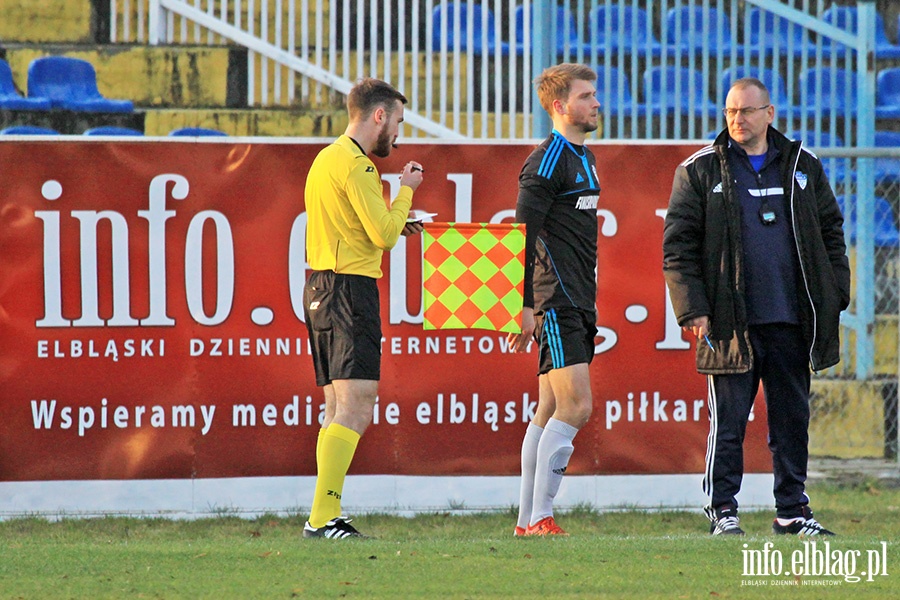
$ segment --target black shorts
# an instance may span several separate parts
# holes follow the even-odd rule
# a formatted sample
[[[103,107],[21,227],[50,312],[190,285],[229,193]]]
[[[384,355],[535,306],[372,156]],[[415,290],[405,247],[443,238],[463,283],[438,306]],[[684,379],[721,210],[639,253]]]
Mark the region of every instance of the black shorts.
[[[539,375],[545,374],[551,370],[582,363],[590,364],[594,356],[596,329],[596,317],[593,312],[572,308],[551,308],[536,316],[535,339],[539,346]]]
[[[376,280],[370,277],[336,273],[332,271],[314,271],[309,276],[304,292],[304,307],[317,385],[324,386],[337,379],[380,380],[381,340],[380,302]]]

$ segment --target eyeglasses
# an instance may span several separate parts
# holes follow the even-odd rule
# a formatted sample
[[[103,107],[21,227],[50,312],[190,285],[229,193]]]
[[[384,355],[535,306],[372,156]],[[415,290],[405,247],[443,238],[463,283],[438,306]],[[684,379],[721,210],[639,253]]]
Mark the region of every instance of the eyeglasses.
[[[735,108],[723,108],[723,114],[728,118],[735,118],[739,112],[745,118],[750,117],[758,111],[767,108],[772,105],[766,105],[758,107],[747,107],[739,109]]]

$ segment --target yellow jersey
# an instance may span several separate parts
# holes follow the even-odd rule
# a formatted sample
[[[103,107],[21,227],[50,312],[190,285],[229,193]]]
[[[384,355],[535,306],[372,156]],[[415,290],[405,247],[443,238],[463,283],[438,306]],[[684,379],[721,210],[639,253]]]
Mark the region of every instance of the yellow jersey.
[[[397,242],[405,225],[412,202],[413,189],[402,185],[398,194],[389,207],[385,203],[381,178],[373,162],[350,137],[342,134],[338,139],[320,152],[310,168],[305,187],[305,200],[307,215],[306,249],[309,266],[315,270],[332,270],[338,273],[362,275],[377,278],[382,277],[381,263],[383,251],[391,249]]]

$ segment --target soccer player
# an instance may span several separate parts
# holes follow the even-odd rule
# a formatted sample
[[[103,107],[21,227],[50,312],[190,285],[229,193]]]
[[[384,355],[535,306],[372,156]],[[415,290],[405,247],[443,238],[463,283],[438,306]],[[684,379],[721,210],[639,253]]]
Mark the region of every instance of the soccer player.
[[[540,103],[550,116],[554,127],[549,137],[533,151],[521,169],[515,221],[526,224],[525,284],[522,333],[509,335],[509,342],[516,352],[525,352],[532,337],[539,346],[539,400],[534,419],[528,426],[522,443],[520,504],[515,536],[567,535],[554,521],[553,503],[574,448],[572,443],[578,431],[586,424],[592,412],[592,396],[588,367],[593,357],[596,326],[597,205],[600,191],[594,156],[584,144],[587,134],[599,128],[594,70],[581,64],[566,63],[546,69],[535,81]]]
[[[380,304],[376,280],[381,277],[382,251],[391,249],[402,235],[421,233],[422,224],[407,222],[414,192],[423,180],[423,166],[412,161],[403,166],[400,190],[388,208],[383,198],[381,178],[369,154],[387,158],[395,144],[407,99],[389,84],[369,77],[359,81],[347,96],[349,122],[344,134],[318,154],[309,171],[304,192],[308,219],[306,249],[311,272],[304,293],[304,306],[317,384],[324,387],[326,410],[316,447],[317,479],[310,516],[304,528],[304,537],[340,539],[362,536],[341,513],[343,484],[361,436],[371,421],[380,378],[381,338]]]

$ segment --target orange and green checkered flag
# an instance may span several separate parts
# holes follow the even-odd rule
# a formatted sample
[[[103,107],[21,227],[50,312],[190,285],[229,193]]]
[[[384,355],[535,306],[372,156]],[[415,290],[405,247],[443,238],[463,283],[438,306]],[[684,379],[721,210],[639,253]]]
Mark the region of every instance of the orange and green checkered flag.
[[[423,280],[424,330],[451,329],[484,329],[507,332],[521,332],[524,282],[525,225],[510,223],[493,224],[481,223],[425,223],[423,238]]]

